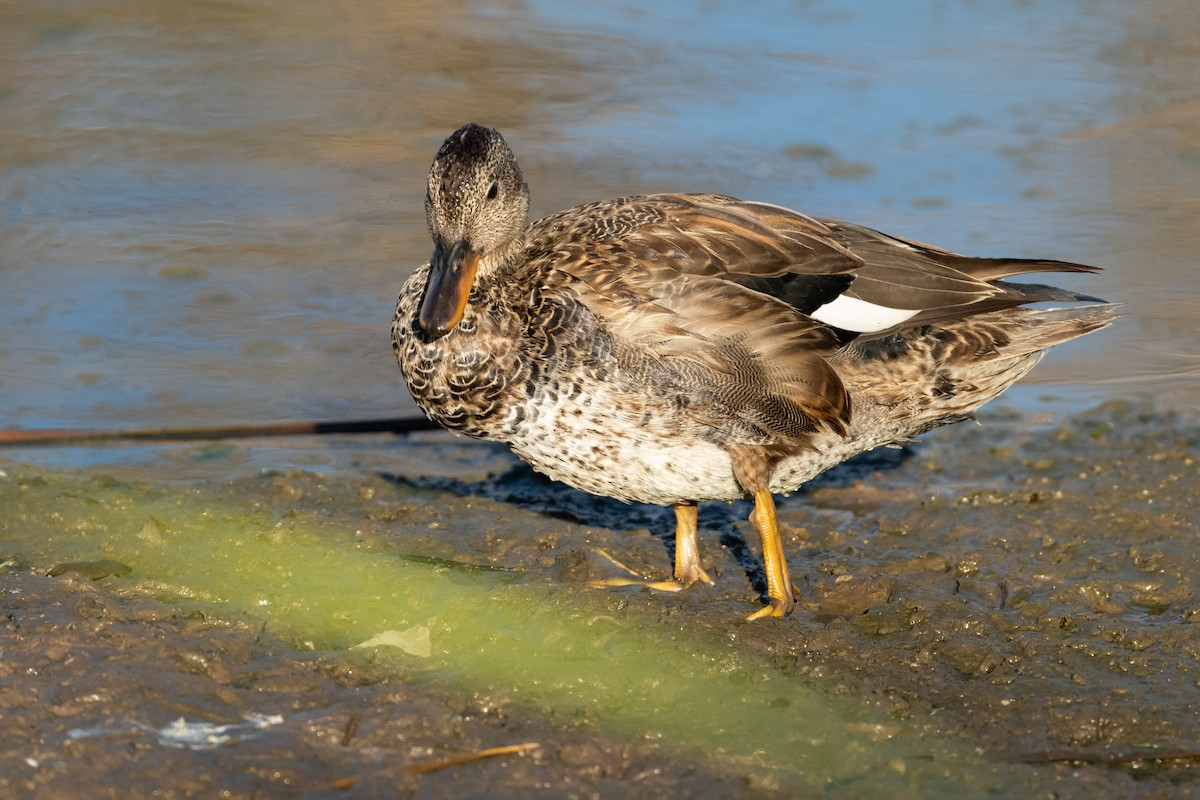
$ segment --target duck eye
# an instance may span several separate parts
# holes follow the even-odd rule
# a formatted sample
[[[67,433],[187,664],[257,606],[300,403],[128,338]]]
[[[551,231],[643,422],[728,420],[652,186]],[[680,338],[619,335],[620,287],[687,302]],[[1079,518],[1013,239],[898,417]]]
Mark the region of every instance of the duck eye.
[[[498,194],[498,184],[494,182],[490,187],[488,191],[486,196],[488,200],[492,200],[496,198]]]

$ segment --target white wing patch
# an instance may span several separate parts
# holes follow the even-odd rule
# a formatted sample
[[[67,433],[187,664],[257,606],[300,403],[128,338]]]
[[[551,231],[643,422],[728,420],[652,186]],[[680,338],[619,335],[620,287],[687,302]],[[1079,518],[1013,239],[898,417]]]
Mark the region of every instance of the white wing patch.
[[[844,295],[840,295],[832,301],[823,305],[809,315],[822,323],[846,330],[863,333],[880,331],[901,323],[919,313],[920,309],[897,309],[871,303]]]

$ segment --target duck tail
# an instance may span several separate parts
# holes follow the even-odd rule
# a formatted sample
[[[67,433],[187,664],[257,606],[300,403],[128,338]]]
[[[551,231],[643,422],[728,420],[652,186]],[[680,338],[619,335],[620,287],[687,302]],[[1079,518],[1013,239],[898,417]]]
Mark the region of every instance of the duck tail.
[[[1022,307],[977,314],[950,323],[904,331],[879,339],[850,343],[832,360],[848,388],[868,407],[893,409],[913,436],[946,423],[972,417],[974,411],[994,398],[1030,371],[1052,347],[1111,325],[1119,314],[1120,304],[1103,304],[1045,309]]]
[[[1052,347],[1107,327],[1119,316],[1120,304],[1106,303],[1079,307],[1044,309],[1021,308],[969,318],[960,326],[951,326],[942,332],[946,349],[937,372],[940,380],[938,396],[931,405],[941,408],[941,413],[955,413],[965,416],[996,397],[1035,367]]]
[[[1003,326],[1009,341],[996,344],[997,355],[1001,357],[1019,356],[1042,351],[1054,346],[1107,327],[1120,315],[1121,304],[1101,302],[1085,306],[1045,309],[1022,308],[1006,312],[1004,318],[1011,323]],[[1036,301],[1068,299],[1075,300],[1092,300],[1088,297],[1067,292],[1070,298],[1054,297],[1038,297]],[[1022,285],[1023,290],[1031,288]]]

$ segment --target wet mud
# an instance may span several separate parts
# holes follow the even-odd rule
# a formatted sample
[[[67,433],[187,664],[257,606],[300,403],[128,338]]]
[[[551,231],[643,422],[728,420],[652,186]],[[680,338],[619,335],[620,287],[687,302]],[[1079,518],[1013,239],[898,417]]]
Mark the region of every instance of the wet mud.
[[[404,685],[369,653],[313,653],[276,639],[260,628],[214,619],[141,597],[132,598],[79,576],[49,577],[11,568],[4,573],[0,710],[10,734],[0,749],[0,796],[45,798],[216,797],[594,797],[619,785],[644,796],[734,797],[747,787],[737,776],[720,776],[651,744],[611,741],[535,717],[506,700],[428,684]],[[534,745],[515,756],[457,763],[451,760],[516,742]]]
[[[727,641],[816,692],[870,706],[882,714],[878,737],[949,736],[1020,777],[1011,787],[945,786],[942,795],[1144,798],[1200,796],[1200,719],[1194,714],[1200,690],[1199,502],[1195,494],[1200,428],[1192,418],[1116,401],[1051,424],[1004,410],[984,411],[984,425],[960,424],[902,450],[871,454],[780,503],[780,525],[802,603],[790,618],[745,623],[763,588],[746,505],[712,504],[701,510],[701,557],[717,585],[669,595],[640,588],[593,590],[588,581],[614,574],[601,549],[643,575],[665,578],[670,568],[670,511],[611,503],[544,482],[498,449],[436,435],[380,443],[358,474],[280,473],[183,488],[283,514],[319,516],[341,532],[327,546],[349,548],[384,539],[416,557],[510,574],[658,626],[666,638],[682,628]],[[0,795],[47,797],[445,797],[751,797],[796,796],[797,787],[678,750],[668,741],[629,737],[522,699],[520,690],[483,692],[429,671],[399,670],[377,651],[328,649],[278,633],[269,621],[222,618],[102,559],[62,561],[21,539],[9,515],[0,574],[0,711],[9,729],[25,732],[0,744]],[[474,760],[471,753],[536,742],[520,754]],[[885,796],[920,796],[899,771]]]

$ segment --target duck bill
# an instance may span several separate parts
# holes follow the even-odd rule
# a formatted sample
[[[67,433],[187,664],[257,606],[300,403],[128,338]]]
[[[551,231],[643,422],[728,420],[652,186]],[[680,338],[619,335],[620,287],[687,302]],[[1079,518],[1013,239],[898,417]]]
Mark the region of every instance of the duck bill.
[[[479,255],[464,242],[460,240],[448,250],[437,248],[431,260],[429,276],[418,317],[419,327],[433,340],[445,335],[461,321],[479,263]]]

